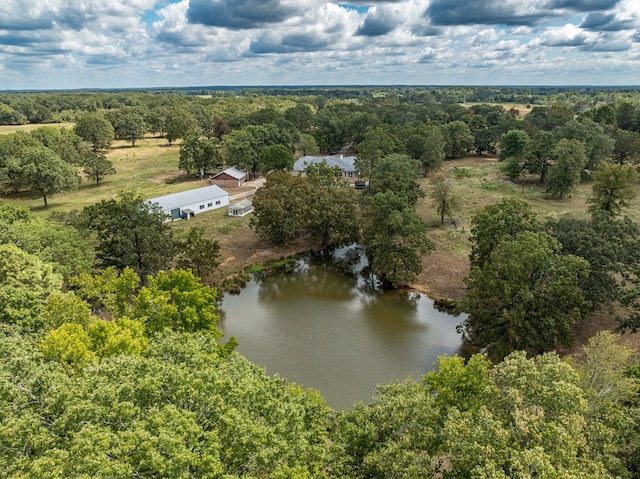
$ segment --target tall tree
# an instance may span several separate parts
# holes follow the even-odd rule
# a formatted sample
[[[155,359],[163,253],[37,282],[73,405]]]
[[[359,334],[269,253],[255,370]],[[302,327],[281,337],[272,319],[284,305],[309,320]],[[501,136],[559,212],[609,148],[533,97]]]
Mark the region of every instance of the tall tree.
[[[277,171],[267,175],[265,184],[257,190],[253,200],[254,211],[250,223],[260,237],[267,239],[277,245],[283,245],[307,231],[309,217],[308,213],[309,199],[313,193],[310,183],[300,176],[293,176],[283,171]]]
[[[100,180],[104,178],[104,176],[116,174],[116,172],[112,161],[107,158],[103,153],[89,152],[84,157],[82,164],[84,174],[88,177],[95,180],[96,185],[99,185]]]
[[[11,187],[16,191],[27,190],[35,196],[43,199],[44,207],[48,207],[48,198],[53,194],[77,188],[78,184],[78,176],[74,168],[63,160],[52,150],[44,146],[24,148],[19,158],[11,158],[6,163],[6,173],[12,180]]]
[[[307,228],[313,240],[321,242],[324,247],[331,248],[352,244],[358,240],[360,227],[358,202],[359,196],[349,183],[342,178],[339,168],[329,168],[325,162],[307,166],[306,173],[306,178],[312,188],[312,193],[309,197]]]
[[[520,160],[523,158],[525,150],[529,143],[530,139],[528,134],[522,130],[511,130],[501,136],[500,141],[500,159],[503,160],[507,158],[514,157]]]
[[[409,283],[417,277],[422,270],[422,256],[428,252],[433,247],[431,242],[427,237],[427,230],[426,225],[416,213],[412,205],[405,196],[399,195],[389,190],[384,192],[379,192],[366,199],[363,215],[363,238],[372,271],[387,286],[398,287]]]
[[[487,262],[493,251],[502,241],[511,240],[518,234],[524,231],[540,231],[541,227],[530,205],[517,198],[507,197],[496,203],[485,207],[472,218],[471,233],[471,248],[470,259],[471,265],[481,267]]]
[[[190,269],[195,275],[203,280],[213,272],[220,262],[220,245],[218,241],[205,238],[203,228],[190,228],[187,238],[183,241],[177,242],[177,267],[183,269]]]
[[[540,184],[544,183],[553,159],[553,152],[557,141],[553,133],[542,130],[534,134],[526,146],[523,152],[524,160],[523,166],[530,174],[538,174],[540,178]]]
[[[630,203],[636,196],[636,191],[635,187],[638,181],[638,174],[633,166],[613,164],[604,162],[599,165],[593,175],[592,195],[588,200],[590,212],[599,210],[604,211],[615,216],[621,213],[623,209],[629,207]]]
[[[384,157],[395,153],[399,154],[404,153],[404,146],[400,140],[395,136],[382,127],[369,127],[365,133],[363,141],[357,145],[358,156],[357,157],[356,168],[362,176],[367,178],[371,177],[372,172],[376,165],[377,161]]]
[[[462,158],[474,149],[474,138],[467,124],[460,120],[445,124],[442,128],[445,139],[445,157],[451,159]]]
[[[171,109],[167,112],[166,129],[166,137],[170,145],[177,140],[184,138],[190,134],[195,132],[199,133],[199,128],[197,120],[189,110],[183,107],[178,106]]]
[[[554,158],[554,162],[550,170],[547,191],[548,193],[557,198],[562,198],[573,191],[580,182],[582,171],[586,165],[587,159],[585,148],[583,143],[578,140],[570,140],[562,138],[556,145],[553,152]]]
[[[261,155],[261,159],[262,167],[266,172],[280,170],[288,171],[293,168],[294,160],[294,156],[288,148],[280,143],[276,145],[269,145],[264,148]]]
[[[158,205],[151,205],[140,196],[125,193],[117,199],[103,200],[99,203],[85,207],[82,213],[85,224],[88,229],[96,232],[98,240],[97,255],[103,266],[114,266],[121,270],[130,266],[144,282],[148,276],[168,267],[174,257],[174,246],[170,229],[164,222],[165,216]]]
[[[113,126],[116,138],[129,141],[134,148],[136,140],[143,139],[148,129],[146,122],[147,113],[142,108],[138,107],[124,107],[119,109],[108,112],[107,117]]]
[[[569,345],[572,341],[572,325],[585,316],[589,306],[580,289],[580,279],[587,276],[588,262],[576,256],[559,254],[560,244],[546,233],[525,231],[511,239],[503,241],[498,244],[482,267],[474,266],[465,281],[469,290],[461,308],[469,314],[463,323],[464,331],[473,342],[485,348],[491,357],[501,359],[512,351],[523,350],[536,354],[555,349],[559,345]]]
[[[180,146],[179,168],[189,174],[198,172],[202,179],[206,173],[210,171],[221,163],[221,156],[219,150],[219,144],[217,139],[208,139],[200,138],[197,133],[191,133],[185,137]]]
[[[108,148],[112,143],[115,137],[114,129],[109,120],[99,113],[91,112],[82,115],[78,120],[74,128],[76,134],[92,145],[94,152]]]
[[[414,206],[420,197],[424,195],[421,189],[418,180],[421,175],[420,165],[418,161],[414,160],[403,154],[390,154],[379,159],[376,163],[370,175],[370,187],[365,190],[366,195],[372,196],[380,192],[393,191],[396,195],[404,197],[410,206]]]
[[[613,150],[613,160],[620,165],[630,163],[634,164],[640,157],[640,132],[619,129],[614,132],[613,137],[615,143]]]
[[[433,205],[435,206],[437,214],[440,216],[440,223],[444,224],[445,215],[451,217],[457,210],[459,206],[459,198],[453,190],[451,182],[443,175],[434,176],[430,181],[430,187],[429,196]]]

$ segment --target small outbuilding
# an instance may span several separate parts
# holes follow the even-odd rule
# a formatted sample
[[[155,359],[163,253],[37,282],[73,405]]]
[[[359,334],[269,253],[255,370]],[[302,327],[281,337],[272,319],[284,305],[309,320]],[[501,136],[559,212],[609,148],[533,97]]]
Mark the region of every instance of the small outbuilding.
[[[238,168],[233,166],[215,175],[210,176],[209,179],[210,184],[215,185],[222,187],[238,187],[242,186],[245,182],[247,178],[247,172]]]
[[[234,204],[228,205],[228,215],[230,216],[241,217],[245,216],[250,213],[254,210],[251,200],[244,199]]]
[[[229,203],[229,193],[225,191],[217,185],[208,186],[149,199],[148,202],[152,204],[158,204],[169,217],[167,221],[180,218],[187,219],[204,212],[227,206]]]

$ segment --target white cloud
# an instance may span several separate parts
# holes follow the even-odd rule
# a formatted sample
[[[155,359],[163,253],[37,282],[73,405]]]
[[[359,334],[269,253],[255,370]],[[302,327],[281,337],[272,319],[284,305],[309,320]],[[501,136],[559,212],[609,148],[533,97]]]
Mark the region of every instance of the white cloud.
[[[0,84],[8,88],[46,88],[168,86],[231,84],[449,83],[551,83],[638,83],[640,48],[640,3],[636,0],[397,0],[368,1],[282,0],[6,0],[0,4]]]

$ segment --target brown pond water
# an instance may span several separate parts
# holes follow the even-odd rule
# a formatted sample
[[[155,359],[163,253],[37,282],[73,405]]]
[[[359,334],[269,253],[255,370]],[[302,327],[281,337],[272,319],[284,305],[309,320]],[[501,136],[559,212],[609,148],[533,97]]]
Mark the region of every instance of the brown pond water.
[[[438,356],[444,354],[453,355],[459,352],[462,341],[455,327],[464,319],[434,309],[432,300],[421,294],[409,292],[382,291],[374,287],[371,280],[360,273],[363,265],[358,249],[340,251],[336,260],[307,258],[298,262],[292,271],[253,280],[237,295],[225,295],[221,304],[219,326],[226,337],[233,336],[239,341],[238,351],[253,362],[265,368],[269,375],[277,374],[293,382],[319,390],[332,408],[350,408],[357,402],[369,403],[374,399],[376,384],[388,383],[411,376],[417,379],[432,368]]]

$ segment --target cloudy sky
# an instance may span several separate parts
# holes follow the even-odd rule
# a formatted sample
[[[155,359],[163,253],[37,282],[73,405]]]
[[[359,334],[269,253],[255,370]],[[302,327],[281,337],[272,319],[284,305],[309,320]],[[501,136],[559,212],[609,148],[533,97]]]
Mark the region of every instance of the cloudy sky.
[[[317,0],[0,0],[0,90],[241,85],[443,84],[496,85],[640,85],[640,0],[356,0],[348,2]]]

